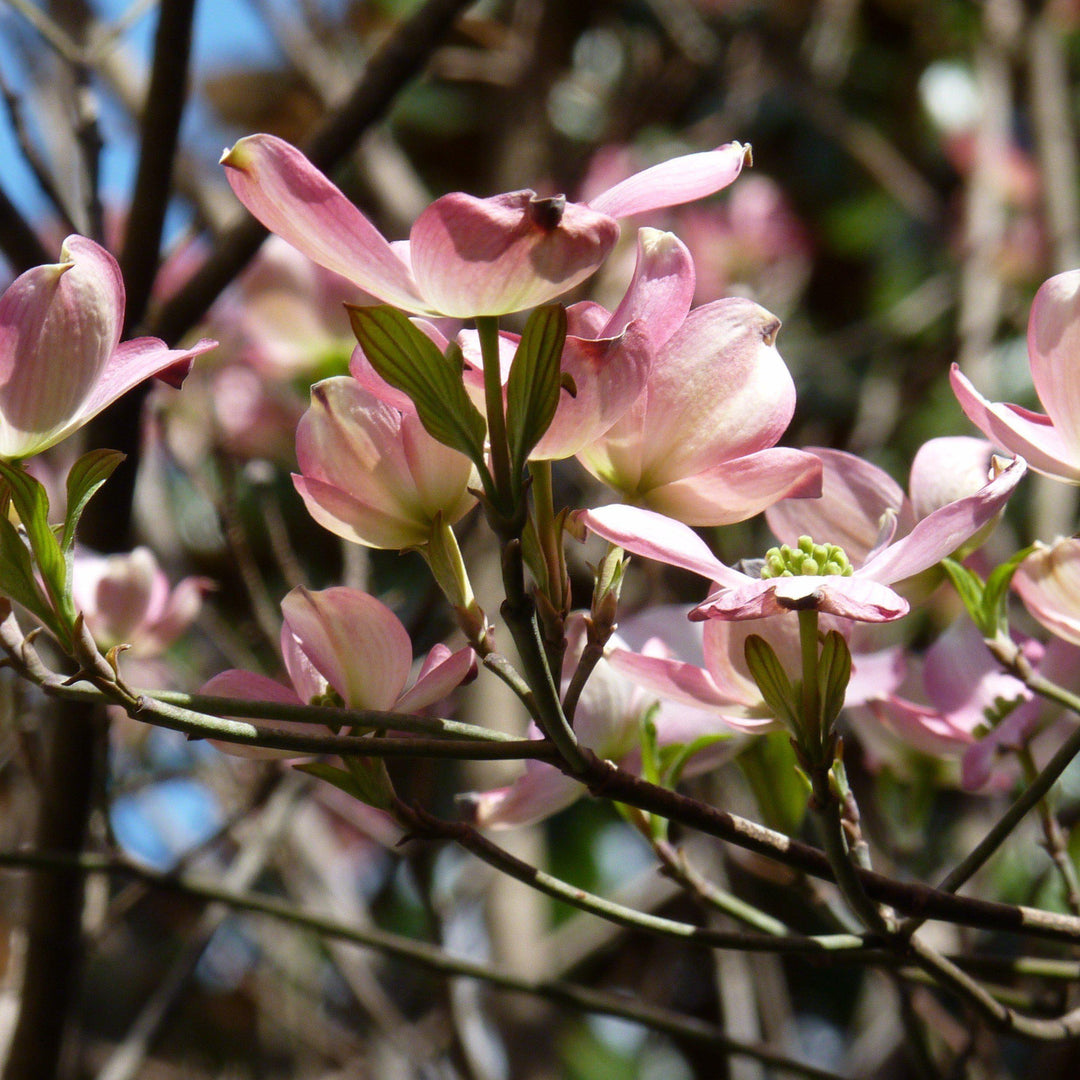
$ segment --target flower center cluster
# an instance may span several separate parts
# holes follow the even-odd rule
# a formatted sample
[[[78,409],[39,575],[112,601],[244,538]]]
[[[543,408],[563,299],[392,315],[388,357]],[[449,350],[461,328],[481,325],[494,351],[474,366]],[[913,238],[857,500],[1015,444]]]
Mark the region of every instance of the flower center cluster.
[[[845,552],[839,546],[831,544],[816,544],[811,537],[805,535],[800,537],[795,548],[785,544],[768,550],[760,573],[761,578],[772,578],[784,576],[851,576],[854,571]]]

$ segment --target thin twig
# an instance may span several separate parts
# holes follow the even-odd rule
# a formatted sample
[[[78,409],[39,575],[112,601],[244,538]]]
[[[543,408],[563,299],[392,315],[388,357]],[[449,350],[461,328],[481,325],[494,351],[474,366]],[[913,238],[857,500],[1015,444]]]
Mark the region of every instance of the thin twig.
[[[361,928],[297,909],[287,903],[254,894],[242,893],[211,883],[159,873],[120,859],[94,855],[58,856],[51,852],[0,852],[0,867],[45,868],[73,873],[103,873],[133,877],[166,891],[226,904],[233,909],[268,916],[297,927],[373,949],[413,963],[440,974],[475,979],[496,988],[531,995],[571,1007],[623,1018],[655,1030],[733,1055],[743,1055],[798,1076],[822,1080],[841,1080],[835,1072],[795,1061],[764,1047],[730,1039],[714,1026],[625,996],[599,991],[560,980],[537,980],[513,974],[486,963],[478,963],[455,957],[434,945],[373,928]]]
[[[386,112],[398,92],[425,67],[430,57],[470,0],[429,0],[413,15],[401,23],[389,36],[370,61],[352,93],[335,111],[326,117],[303,148],[316,167],[329,172],[348,156],[360,135]],[[218,295],[255,254],[267,231],[255,220],[246,218],[222,234],[202,268],[160,309],[147,331],[170,342],[178,340],[198,321]]]
[[[119,260],[127,292],[125,329],[128,333],[142,321],[157,272],[165,215],[171,191],[172,171],[186,98],[195,0],[162,0],[159,11],[150,81],[141,117],[138,169],[129,205],[124,241]]]

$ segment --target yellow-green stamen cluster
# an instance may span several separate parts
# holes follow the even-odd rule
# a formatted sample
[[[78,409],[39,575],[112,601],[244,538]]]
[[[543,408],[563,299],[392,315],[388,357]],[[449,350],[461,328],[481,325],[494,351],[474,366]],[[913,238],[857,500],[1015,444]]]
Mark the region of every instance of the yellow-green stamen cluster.
[[[784,576],[852,576],[853,569],[843,548],[832,544],[816,544],[810,536],[800,536],[796,548],[786,544],[767,550],[761,573],[761,578],[772,578]]]
[[[326,691],[312,696],[309,702],[310,705],[320,707],[343,708],[345,704],[343,699],[339,693],[331,687],[328,687]]]

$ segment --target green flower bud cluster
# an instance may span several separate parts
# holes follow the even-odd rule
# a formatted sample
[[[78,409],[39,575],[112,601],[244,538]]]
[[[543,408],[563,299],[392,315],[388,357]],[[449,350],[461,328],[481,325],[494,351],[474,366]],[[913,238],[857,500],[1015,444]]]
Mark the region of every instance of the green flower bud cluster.
[[[760,573],[761,578],[772,578],[784,576],[851,576],[854,571],[845,552],[839,546],[831,544],[816,544],[810,536],[799,537],[796,548],[786,544],[768,550]]]
[[[310,705],[319,707],[342,708],[346,705],[339,692],[329,686],[326,691],[313,695],[309,702]]]

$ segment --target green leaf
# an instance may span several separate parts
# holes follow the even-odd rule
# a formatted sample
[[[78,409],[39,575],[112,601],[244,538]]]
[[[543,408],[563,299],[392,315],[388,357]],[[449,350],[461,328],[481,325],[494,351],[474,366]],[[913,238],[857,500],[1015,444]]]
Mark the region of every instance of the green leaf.
[[[985,587],[983,581],[977,574],[953,559],[945,558],[941,564],[950,578],[960,598],[972,619],[984,637],[994,637],[993,628],[987,627],[984,615],[984,599]]]
[[[535,309],[528,319],[512,364],[507,386],[507,430],[514,475],[520,475],[531,452],[548,429],[555,414],[561,391],[561,358],[566,336],[567,321],[563,305],[553,304]]]
[[[798,731],[798,703],[795,690],[775,652],[765,639],[757,635],[749,635],[746,640],[744,648],[745,656],[751,674],[773,716],[794,731]]]
[[[0,592],[21,605],[34,615],[55,635],[62,640],[56,616],[40,587],[34,573],[30,552],[16,528],[6,515],[0,515]]]
[[[687,744],[669,744],[660,750],[661,782],[664,787],[674,789],[679,782],[686,766],[695,755],[719,743],[730,742],[738,736],[728,733],[717,733],[699,736]]]
[[[67,511],[61,539],[61,547],[64,553],[70,551],[74,544],[77,525],[88,501],[112,474],[125,457],[122,452],[106,449],[97,449],[84,454],[74,463],[67,477]]]
[[[384,764],[380,759],[366,758],[348,758],[347,763],[349,768],[345,769],[322,762],[312,762],[294,765],[295,769],[326,781],[367,805],[382,810],[389,810],[392,804],[392,791]]]
[[[357,307],[346,305],[355,335],[370,363],[386,382],[405,393],[414,403],[423,426],[436,440],[467,455],[483,473],[487,470],[484,460],[485,419],[468,396],[462,381],[460,363],[454,355],[445,356],[432,341],[401,312],[389,306]]]
[[[26,531],[33,556],[54,608],[69,627],[73,624],[75,616],[74,606],[70,596],[68,564],[55,533],[49,523],[49,500],[44,486],[18,465],[0,459],[0,475],[10,491],[12,502]]]
[[[828,731],[843,707],[846,690],[851,676],[852,664],[850,651],[844,637],[834,629],[826,635],[819,657],[818,670],[819,696],[822,710],[821,725],[823,731]]]
[[[798,835],[807,809],[808,787],[798,767],[798,763],[788,733],[776,731],[750,740],[745,751],[737,759],[737,763],[753,793],[758,804],[764,823],[789,835]]]
[[[655,720],[660,707],[658,702],[654,702],[640,717],[640,743],[642,762],[642,777],[650,783],[656,784],[660,783],[660,755],[657,731]]]
[[[994,638],[999,632],[1006,633],[1008,625],[1007,608],[1008,595],[1011,582],[1017,570],[1026,558],[1036,549],[1037,545],[1033,544],[1018,551],[1006,561],[993,569],[986,580],[982,603],[982,615],[986,629],[981,626],[985,637]]]

